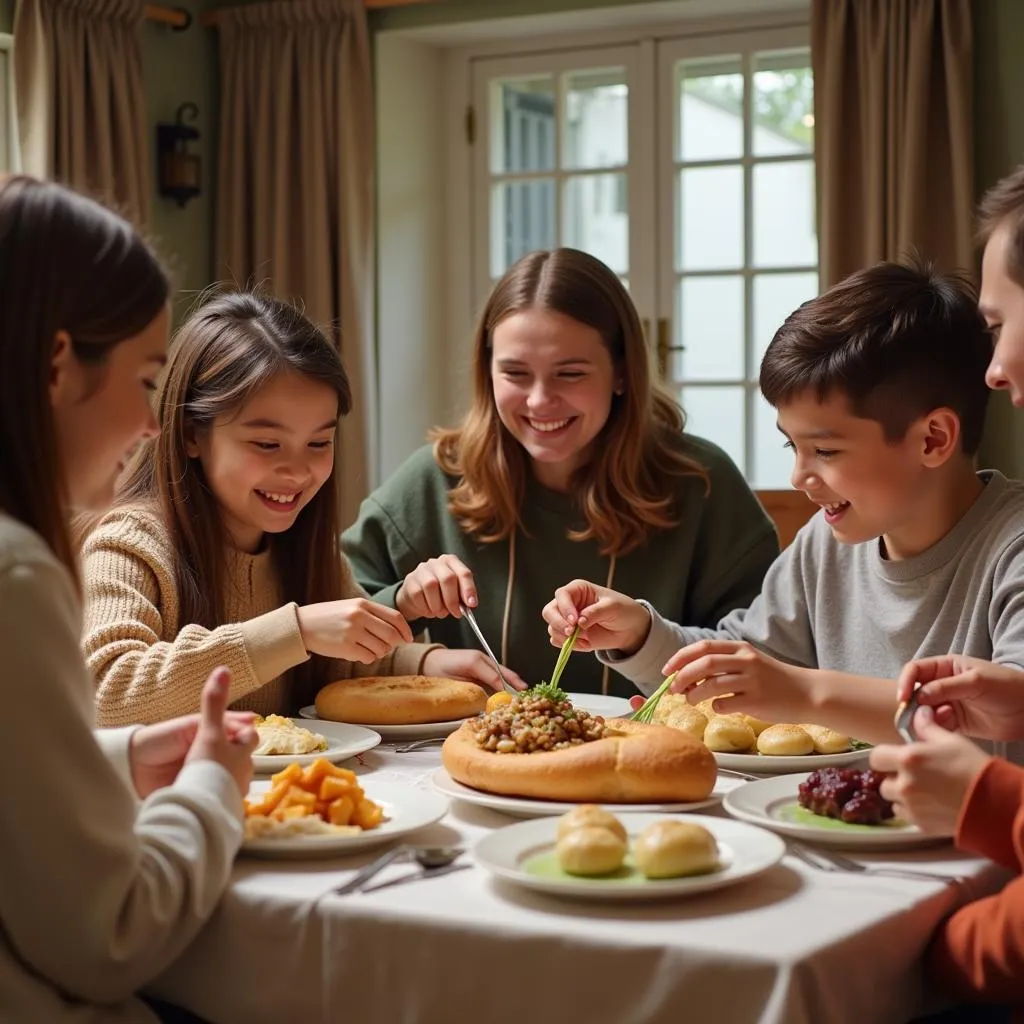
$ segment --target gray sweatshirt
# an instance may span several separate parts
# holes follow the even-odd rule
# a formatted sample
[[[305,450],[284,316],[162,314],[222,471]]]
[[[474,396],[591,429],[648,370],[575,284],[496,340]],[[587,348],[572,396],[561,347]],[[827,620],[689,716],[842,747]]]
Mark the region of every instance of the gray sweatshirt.
[[[1024,482],[1009,481],[996,470],[979,473],[986,486],[973,505],[948,534],[921,555],[895,562],[882,557],[879,540],[849,546],[835,540],[821,513],[815,515],[768,570],[761,592],[748,609],[732,611],[713,629],[678,626],[651,609],[652,625],[648,639],[636,654],[625,659],[607,651],[602,657],[649,694],[662,680],[661,667],[679,648],[708,637],[747,640],[770,655],[798,666],[895,679],[905,662],[919,657],[958,653],[1024,669]]]

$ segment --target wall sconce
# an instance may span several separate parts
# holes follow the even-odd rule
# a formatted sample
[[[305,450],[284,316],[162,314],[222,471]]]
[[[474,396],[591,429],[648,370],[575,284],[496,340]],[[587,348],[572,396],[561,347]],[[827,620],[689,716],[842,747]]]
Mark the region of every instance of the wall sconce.
[[[201,159],[192,148],[201,135],[197,129],[186,124],[186,120],[194,120],[198,115],[198,107],[191,101],[180,105],[176,113],[176,121],[172,124],[162,123],[157,125],[158,183],[160,195],[175,199],[179,207],[184,207],[189,200],[199,195],[201,191]]]

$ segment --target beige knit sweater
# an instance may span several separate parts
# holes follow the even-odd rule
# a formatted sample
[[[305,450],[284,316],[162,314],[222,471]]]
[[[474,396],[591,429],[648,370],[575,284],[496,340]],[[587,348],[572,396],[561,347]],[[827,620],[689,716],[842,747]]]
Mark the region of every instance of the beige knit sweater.
[[[313,700],[313,693],[299,693],[289,670],[308,660],[294,603],[282,605],[279,585],[271,569],[269,551],[252,555],[232,550],[228,556],[227,623],[211,630],[181,621],[170,538],[158,514],[134,507],[108,513],[84,542],[82,561],[85,604],[84,652],[97,686],[97,721],[103,726],[156,722],[198,710],[200,691],[209,673],[220,664],[230,668],[232,706],[259,712],[294,714],[301,704]],[[431,645],[403,644],[382,660],[368,665],[336,661],[332,679],[372,675],[417,674]],[[343,598],[365,596],[344,561]]]
[[[80,653],[81,607],[72,579],[40,537],[0,512],[0,690],[3,694],[5,779],[0,789],[0,880],[0,1021],[21,1024],[157,1024],[155,1015],[132,995],[169,967],[207,922],[225,888],[242,838],[242,804],[236,783],[222,766],[206,760],[186,764],[172,785],[158,790],[140,804],[128,787],[130,728],[93,733],[93,687]]]

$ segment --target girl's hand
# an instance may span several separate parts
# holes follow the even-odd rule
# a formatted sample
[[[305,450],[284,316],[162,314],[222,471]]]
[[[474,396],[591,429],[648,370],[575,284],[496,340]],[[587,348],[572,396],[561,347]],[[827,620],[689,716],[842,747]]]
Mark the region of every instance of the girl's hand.
[[[806,721],[810,703],[810,679],[806,670],[778,661],[747,642],[721,639],[700,641],[683,648],[670,658],[663,668],[664,676],[676,673],[670,691],[687,694],[688,703],[695,704],[706,699],[719,698],[713,706],[721,714],[740,712],[769,721]]]
[[[577,579],[556,590],[554,597],[543,609],[542,616],[548,625],[549,638],[553,646],[560,648],[578,623],[580,631],[574,647],[575,651],[616,650],[628,656],[636,653],[646,640],[650,630],[651,618],[646,608],[631,598],[616,591]]]
[[[250,724],[235,730],[226,715],[230,677],[227,668],[218,668],[209,677],[202,692],[198,728],[185,759],[186,763],[202,760],[211,760],[223,766],[233,777],[243,798],[247,793],[253,772],[252,753],[258,742],[256,730]]]
[[[497,691],[502,689],[502,685],[492,662],[483,652],[469,649],[436,649],[427,653],[421,667],[422,674],[465,680],[478,683],[487,688]],[[524,690],[528,688],[525,683],[515,672],[502,665],[502,672],[510,684],[517,689]]]
[[[413,641],[410,627],[400,612],[365,598],[354,598],[305,606],[298,609],[298,619],[303,642],[308,652],[340,660],[369,664],[385,656],[401,643]]]
[[[914,660],[903,667],[898,682],[898,701],[908,700],[916,684],[921,684],[918,694],[919,705],[933,707],[936,720],[943,728],[981,738],[1006,741],[1024,738],[1024,672],[963,655],[946,655]]]
[[[153,792],[172,784],[182,767],[199,730],[201,718],[198,713],[138,728],[132,734],[129,751],[129,756],[134,786],[140,798],[144,799]],[[252,712],[225,711],[224,716],[224,729],[230,740],[235,741],[247,730],[251,730],[254,717]]]
[[[881,795],[892,802],[897,816],[913,822],[926,832],[953,836],[968,787],[991,757],[968,740],[948,731],[938,724],[930,707],[921,707],[914,716],[913,725],[920,742],[904,745],[879,745],[870,752],[870,764],[873,769],[891,774],[880,786]]]
[[[396,607],[407,620],[412,621],[423,618],[461,617],[460,602],[473,609],[477,603],[477,596],[473,574],[463,562],[454,555],[445,554],[421,563],[407,575],[396,595]]]

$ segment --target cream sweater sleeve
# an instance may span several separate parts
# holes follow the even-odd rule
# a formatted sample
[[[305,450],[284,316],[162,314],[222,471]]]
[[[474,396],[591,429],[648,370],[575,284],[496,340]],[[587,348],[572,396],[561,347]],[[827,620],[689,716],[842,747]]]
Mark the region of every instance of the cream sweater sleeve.
[[[201,689],[209,673],[222,664],[231,671],[230,701],[241,699],[308,658],[299,629],[296,604],[288,604],[245,622],[226,624],[211,630],[189,623],[172,633],[177,620],[178,598],[169,544],[155,515],[129,510],[110,514],[85,541],[82,556],[85,603],[84,654],[96,684],[97,721],[104,726],[150,723],[197,711]]]
[[[212,761],[186,766],[175,783],[138,805],[92,735],[92,689],[79,652],[80,613],[68,574],[33,535],[37,553],[20,551],[0,563],[0,680],[4,692],[5,756],[17,770],[0,788],[0,818],[5,824],[0,852],[0,929],[21,965],[72,999],[109,1004],[127,998],[163,969],[185,948],[212,912],[225,887],[242,836],[240,796],[230,774]]]

